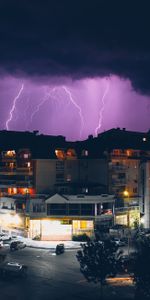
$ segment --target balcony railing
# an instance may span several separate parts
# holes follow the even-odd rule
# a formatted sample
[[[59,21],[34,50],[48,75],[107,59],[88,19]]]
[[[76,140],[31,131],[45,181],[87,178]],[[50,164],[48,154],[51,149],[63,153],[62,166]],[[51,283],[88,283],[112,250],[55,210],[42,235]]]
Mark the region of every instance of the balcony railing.
[[[125,165],[120,165],[110,164],[109,167],[111,170],[119,171],[122,170],[126,170],[127,168],[127,166]]]
[[[125,212],[133,210],[140,210],[140,207],[138,206],[127,206],[125,207],[115,208],[115,212]]]
[[[33,182],[31,181],[22,181],[10,180],[0,179],[0,186],[4,185],[6,186],[21,187],[33,187]]]
[[[126,178],[124,179],[112,179],[112,182],[111,183],[115,185],[125,185],[127,181],[126,182]]]

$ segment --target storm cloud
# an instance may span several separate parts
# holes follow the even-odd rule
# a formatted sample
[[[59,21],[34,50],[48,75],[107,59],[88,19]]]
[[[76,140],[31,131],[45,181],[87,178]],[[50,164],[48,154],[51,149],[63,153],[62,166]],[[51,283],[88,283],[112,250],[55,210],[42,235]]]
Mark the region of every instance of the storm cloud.
[[[44,0],[1,0],[0,5],[0,64],[1,76],[6,73],[14,76],[41,77],[47,77],[62,76],[77,79],[97,77],[103,77],[114,75],[130,80],[134,89],[139,92],[145,94],[150,94],[150,88],[149,80],[150,76],[150,32],[149,1],[124,1],[94,0],[56,0],[52,1]]]

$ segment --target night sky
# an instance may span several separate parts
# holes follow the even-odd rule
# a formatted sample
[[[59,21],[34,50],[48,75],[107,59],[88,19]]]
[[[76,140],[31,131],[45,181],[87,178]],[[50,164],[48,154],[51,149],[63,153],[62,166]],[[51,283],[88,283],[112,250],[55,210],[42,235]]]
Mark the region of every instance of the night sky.
[[[51,1],[41,0],[0,0],[0,101],[1,105],[0,114],[0,129],[17,130],[38,130],[42,133],[56,135],[64,135],[69,140],[83,140],[90,134],[95,136],[102,131],[115,127],[124,127],[129,130],[140,131],[150,130],[150,34],[149,1],[142,1],[88,0],[55,0]]]

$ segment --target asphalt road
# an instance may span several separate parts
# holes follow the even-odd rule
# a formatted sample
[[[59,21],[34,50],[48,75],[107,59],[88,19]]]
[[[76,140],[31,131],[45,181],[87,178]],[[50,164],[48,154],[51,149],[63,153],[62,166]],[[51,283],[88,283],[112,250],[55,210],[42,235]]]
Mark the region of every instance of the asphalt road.
[[[28,275],[26,279],[20,278],[7,281],[0,281],[0,294],[1,299],[10,300],[51,300],[49,299],[58,300],[78,300],[87,299],[91,300],[92,298],[96,299],[100,299],[100,288],[98,284],[88,283],[80,272],[79,268],[79,264],[75,257],[76,251],[67,251],[63,254],[56,256],[52,251],[27,248],[18,251],[10,252],[8,247],[0,251],[7,253],[6,261],[13,261],[28,265]],[[122,287],[120,291],[120,285],[119,289],[115,288],[107,288],[107,293],[105,290],[105,299],[132,299],[133,294],[131,287]],[[124,294],[124,288],[126,292]]]

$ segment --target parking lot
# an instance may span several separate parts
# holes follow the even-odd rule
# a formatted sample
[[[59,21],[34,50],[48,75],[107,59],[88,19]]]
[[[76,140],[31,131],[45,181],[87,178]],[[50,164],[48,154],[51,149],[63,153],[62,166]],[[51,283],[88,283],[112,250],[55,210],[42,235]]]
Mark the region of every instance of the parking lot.
[[[0,280],[1,298],[7,300],[18,300],[23,299],[34,300],[63,299],[93,299],[91,298],[99,299],[100,291],[100,286],[93,283],[88,283],[80,272],[79,268],[79,264],[76,259],[76,250],[68,250],[64,253],[60,255],[55,255],[54,251],[28,248],[11,252],[7,244],[0,252],[6,254],[6,261],[17,262],[28,266],[28,273],[27,278],[13,278],[10,280]],[[132,287],[130,286],[125,287],[126,293],[121,289],[119,293],[119,289],[107,287],[106,299],[114,299],[118,298],[120,292],[129,298],[121,298],[124,299],[132,299],[133,294]]]

